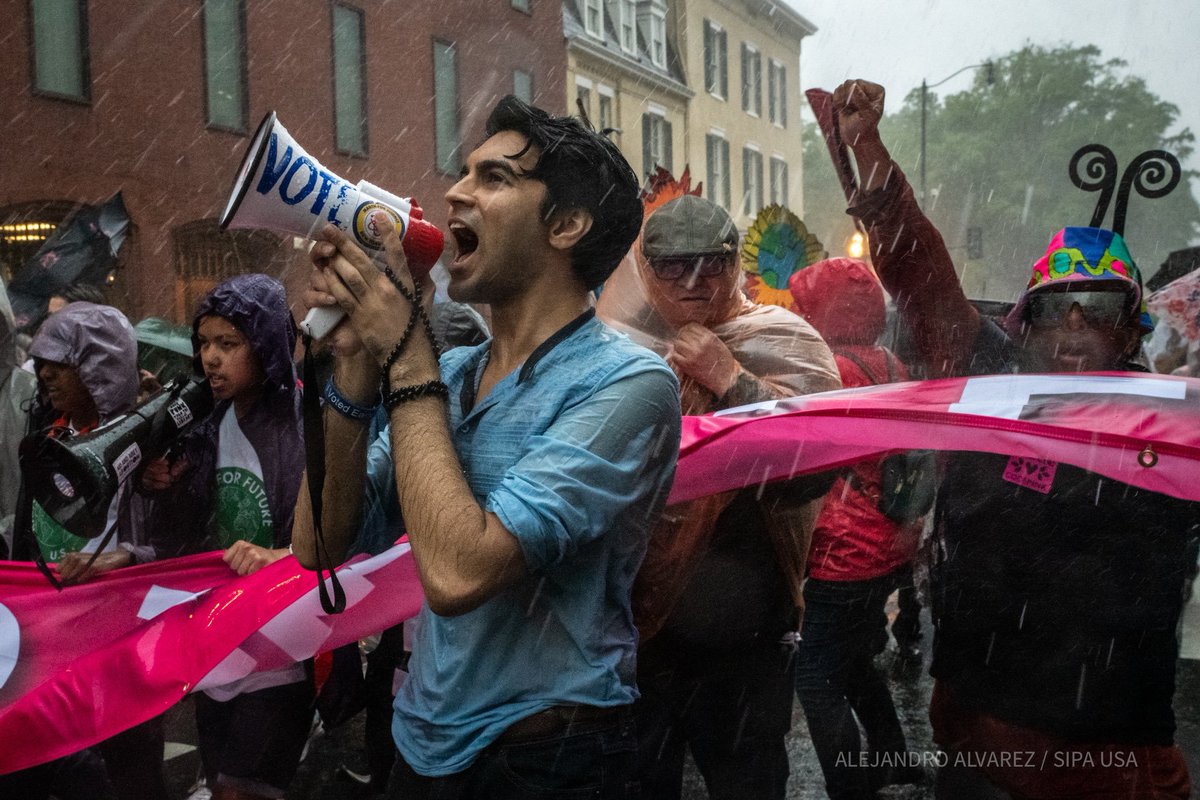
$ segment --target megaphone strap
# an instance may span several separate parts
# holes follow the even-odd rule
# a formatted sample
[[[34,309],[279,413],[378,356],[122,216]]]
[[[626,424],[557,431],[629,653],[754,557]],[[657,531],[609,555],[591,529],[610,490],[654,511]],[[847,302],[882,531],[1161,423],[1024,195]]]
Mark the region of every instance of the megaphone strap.
[[[306,334],[303,338],[304,346],[304,386],[302,394],[302,404],[309,497],[311,506],[317,563],[316,568],[319,597],[323,610],[329,615],[343,612],[346,604],[345,594],[328,553],[324,538],[322,521],[325,474],[325,451],[324,428],[320,404],[315,362],[312,356],[312,337]],[[332,598],[327,588],[324,573],[328,571]]]
[[[35,535],[32,519],[33,499],[25,483],[24,475],[22,475],[22,482],[19,492],[14,522],[14,537],[13,546],[15,551],[18,546],[29,547],[29,554],[38,570],[57,591],[63,591],[63,585],[48,566]],[[14,551],[13,556],[19,560],[20,555]]]

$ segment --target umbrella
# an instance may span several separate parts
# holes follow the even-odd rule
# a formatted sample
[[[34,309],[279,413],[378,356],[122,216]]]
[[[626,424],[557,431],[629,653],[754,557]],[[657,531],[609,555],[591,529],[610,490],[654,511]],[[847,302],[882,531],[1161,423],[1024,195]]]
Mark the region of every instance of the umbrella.
[[[1147,306],[1152,313],[1165,320],[1170,327],[1191,342],[1200,341],[1200,270],[1196,270],[1173,281],[1150,295],[1147,299]]]
[[[9,290],[17,326],[26,329],[32,328],[46,314],[46,304],[49,297],[69,285],[79,283],[104,286],[110,271],[117,263],[117,253],[124,240],[130,221],[121,193],[119,192],[100,206],[84,205],[48,238],[37,252],[14,277]]]
[[[139,322],[134,328],[138,346],[138,367],[153,372],[163,384],[176,376],[189,377],[193,374],[193,352],[190,327],[176,324],[157,317],[149,317]]]

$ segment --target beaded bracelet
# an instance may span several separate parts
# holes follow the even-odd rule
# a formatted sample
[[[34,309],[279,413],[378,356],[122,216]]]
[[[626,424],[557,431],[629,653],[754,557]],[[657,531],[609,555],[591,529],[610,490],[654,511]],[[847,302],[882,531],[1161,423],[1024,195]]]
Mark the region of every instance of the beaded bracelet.
[[[385,266],[383,271],[399,292],[411,304],[412,308],[408,321],[399,340],[382,363],[381,395],[387,397],[393,393],[390,381],[390,371],[405,350],[415,328],[416,322],[420,320],[436,357],[439,353],[431,322],[422,305],[422,290],[420,284],[414,284],[413,290],[408,290],[398,278],[389,266]]]
[[[366,407],[355,404],[341,394],[331,376],[326,384],[323,396],[328,406],[332,408],[345,418],[358,422],[371,421],[378,407],[378,401],[373,407]]]
[[[422,302],[422,291],[420,283],[414,283],[414,290],[410,293],[404,286],[389,266],[385,265],[384,270],[385,274],[392,282],[401,294],[406,297],[419,314],[427,336],[436,356],[440,356],[440,352],[430,318],[425,312]]]
[[[427,396],[435,396],[445,400],[449,400],[449,388],[439,380],[432,380],[425,383],[412,385],[398,388],[391,391],[383,398],[383,405],[389,413],[402,403]]]
[[[380,391],[381,395],[386,395],[391,391],[390,380],[390,370],[396,364],[406,347],[414,329],[417,315],[412,314],[406,327],[402,333],[402,336],[381,365],[381,386]]]

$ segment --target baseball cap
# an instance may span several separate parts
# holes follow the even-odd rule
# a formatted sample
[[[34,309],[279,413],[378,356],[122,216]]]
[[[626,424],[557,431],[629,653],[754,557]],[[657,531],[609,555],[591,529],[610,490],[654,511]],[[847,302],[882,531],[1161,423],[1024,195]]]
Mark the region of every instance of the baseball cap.
[[[706,199],[690,195],[684,195],[658,208],[646,220],[641,249],[647,259],[724,255],[731,255],[737,252],[738,231],[728,213],[718,205]]]

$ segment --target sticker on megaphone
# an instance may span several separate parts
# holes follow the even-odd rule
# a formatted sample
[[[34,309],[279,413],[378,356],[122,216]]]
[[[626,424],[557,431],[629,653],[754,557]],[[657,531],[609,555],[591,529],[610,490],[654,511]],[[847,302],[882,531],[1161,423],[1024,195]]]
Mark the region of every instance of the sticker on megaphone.
[[[409,260],[410,272],[416,280],[422,278],[433,265],[413,264],[414,255],[422,252],[415,242],[410,246],[408,231],[412,230],[414,236],[427,235],[425,229],[431,230],[437,234],[436,248],[439,254],[444,241],[440,231],[420,218],[421,210],[413,201],[392,194],[364,179],[355,187],[363,197],[371,198],[360,205],[354,216],[354,233],[357,240],[368,247],[379,250],[389,225],[395,227]],[[340,307],[312,307],[299,325],[301,331],[315,339],[322,339],[340,323],[346,314]],[[433,252],[429,246],[426,251]],[[410,247],[415,253],[409,253]]]
[[[417,280],[425,276],[441,255],[445,237],[435,226],[425,221],[418,205],[363,180],[355,186],[331,171],[306,152],[279,122],[273,110],[263,119],[243,159],[220,223],[221,229],[266,228],[309,238],[327,222],[350,234],[363,247],[378,251],[390,226],[400,235],[411,273]],[[310,314],[300,328],[316,339],[325,336],[342,317],[339,309],[331,313]]]

